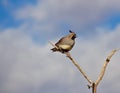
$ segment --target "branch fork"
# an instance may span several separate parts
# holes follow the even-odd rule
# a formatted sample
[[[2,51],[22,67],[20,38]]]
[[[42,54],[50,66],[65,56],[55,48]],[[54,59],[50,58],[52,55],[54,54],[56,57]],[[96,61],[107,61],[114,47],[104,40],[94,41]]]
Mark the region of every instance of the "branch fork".
[[[83,70],[80,65],[77,64],[77,63],[73,58],[70,53],[71,52],[66,52],[63,54],[67,55],[65,56],[69,58],[76,67],[84,77],[89,83],[90,84],[86,86],[88,86],[88,89],[92,88],[92,93],[96,93],[98,84],[99,84],[103,77],[105,73],[106,69],[107,66],[110,61],[110,60],[115,53],[120,50],[120,49],[114,49],[114,50],[110,52],[110,53],[107,57],[104,63],[100,73],[96,81],[95,82],[90,79]],[[58,49],[60,49],[58,47],[53,44],[53,43],[49,41],[52,46]],[[59,52],[60,52],[60,51],[59,50]],[[61,51],[61,53],[62,53],[62,52]]]

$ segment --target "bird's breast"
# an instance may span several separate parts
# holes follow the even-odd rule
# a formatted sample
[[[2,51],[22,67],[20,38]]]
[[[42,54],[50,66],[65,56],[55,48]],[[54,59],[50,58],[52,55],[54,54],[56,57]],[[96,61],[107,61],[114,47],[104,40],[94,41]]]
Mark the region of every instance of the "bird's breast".
[[[59,45],[59,47],[65,50],[70,50],[72,47],[69,45]]]

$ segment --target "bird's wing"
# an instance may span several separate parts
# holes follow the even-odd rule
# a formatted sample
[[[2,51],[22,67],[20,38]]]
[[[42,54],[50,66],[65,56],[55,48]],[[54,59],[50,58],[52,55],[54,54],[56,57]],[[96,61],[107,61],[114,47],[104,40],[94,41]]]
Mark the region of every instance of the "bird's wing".
[[[63,37],[55,44],[56,46],[60,44],[63,44],[64,42],[65,37]]]

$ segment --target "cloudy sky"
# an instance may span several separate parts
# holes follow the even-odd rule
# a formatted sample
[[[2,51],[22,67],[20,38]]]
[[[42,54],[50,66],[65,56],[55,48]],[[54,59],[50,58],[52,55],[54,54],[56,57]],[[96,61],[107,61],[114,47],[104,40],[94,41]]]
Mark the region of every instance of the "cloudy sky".
[[[120,48],[120,0],[0,0],[0,93],[91,93],[91,90],[87,89],[87,85],[88,83],[74,66],[71,62],[64,54],[57,53],[53,53],[49,50],[53,47],[47,41],[57,42],[58,39],[68,34],[69,29],[73,30],[77,35],[76,43],[71,53],[75,59],[81,66],[92,80],[96,80],[103,64],[105,59],[110,52],[114,49]],[[98,87],[98,93],[120,93],[120,66],[119,68],[120,62],[120,52],[117,52],[112,58],[109,64],[104,77],[102,81]]]

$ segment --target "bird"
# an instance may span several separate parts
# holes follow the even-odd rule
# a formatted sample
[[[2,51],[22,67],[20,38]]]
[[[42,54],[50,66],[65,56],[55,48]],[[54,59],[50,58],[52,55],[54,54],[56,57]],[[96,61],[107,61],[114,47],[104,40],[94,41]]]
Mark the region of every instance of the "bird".
[[[63,37],[54,45],[57,46],[51,49],[53,52],[58,52],[56,51],[63,53],[70,51],[73,47],[75,43],[75,41],[76,35],[73,31],[69,30],[70,33],[66,36]]]

